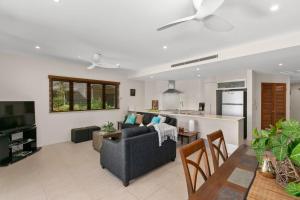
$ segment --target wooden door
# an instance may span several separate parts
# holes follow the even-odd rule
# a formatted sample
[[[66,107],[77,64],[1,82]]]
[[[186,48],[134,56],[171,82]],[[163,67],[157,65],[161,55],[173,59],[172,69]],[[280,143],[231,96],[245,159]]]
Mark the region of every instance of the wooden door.
[[[274,125],[278,120],[287,118],[286,117],[286,84],[284,83],[262,83],[261,98],[261,127],[262,129],[269,128],[270,125]]]

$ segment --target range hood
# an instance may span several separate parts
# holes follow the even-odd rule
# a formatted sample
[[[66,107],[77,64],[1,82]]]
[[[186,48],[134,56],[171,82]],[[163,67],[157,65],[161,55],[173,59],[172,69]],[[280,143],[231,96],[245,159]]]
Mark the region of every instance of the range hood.
[[[182,92],[175,89],[175,81],[173,80],[169,80],[168,85],[168,91],[167,89],[164,93],[163,91],[163,94],[178,94],[182,93]]]

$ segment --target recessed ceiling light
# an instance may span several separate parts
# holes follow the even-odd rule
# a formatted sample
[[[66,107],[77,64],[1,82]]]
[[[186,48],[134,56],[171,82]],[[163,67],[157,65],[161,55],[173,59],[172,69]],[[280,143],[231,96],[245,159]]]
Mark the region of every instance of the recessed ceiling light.
[[[279,5],[277,4],[273,4],[272,6],[271,4],[270,11],[274,12],[279,10]]]
[[[168,48],[165,44],[165,46],[163,46],[163,49],[166,50]]]
[[[277,65],[282,66],[283,66],[283,63],[280,63]]]
[[[59,3],[61,1],[59,0],[52,0],[56,3]]]
[[[36,47],[34,48],[39,50],[40,48],[40,46],[34,46]]]
[[[198,73],[197,77],[201,77],[200,73],[199,75]]]
[[[201,70],[199,69],[201,68],[196,68],[197,71]]]
[[[117,67],[121,67],[120,66],[119,62],[118,64],[116,64]]]

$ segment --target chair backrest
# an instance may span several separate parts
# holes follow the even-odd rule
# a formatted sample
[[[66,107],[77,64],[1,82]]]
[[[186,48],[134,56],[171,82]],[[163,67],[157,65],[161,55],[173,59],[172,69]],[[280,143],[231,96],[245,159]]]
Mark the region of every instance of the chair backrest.
[[[207,136],[210,149],[212,156],[214,171],[216,171],[219,167],[220,159],[221,157],[224,163],[228,158],[228,154],[225,141],[224,139],[223,132],[220,130],[217,131],[212,133],[208,135]],[[222,146],[222,150],[221,148]],[[215,142],[217,143],[214,143]]]
[[[199,171],[205,181],[211,176],[211,175],[208,158],[204,140],[202,138],[180,148],[180,153],[186,180],[189,198],[197,189],[197,180]],[[196,157],[195,161],[188,159],[188,157],[199,150],[199,154]],[[200,165],[201,161],[204,157],[204,162],[205,170],[204,172]],[[194,168],[194,172],[192,177],[190,172],[189,165],[190,165]]]

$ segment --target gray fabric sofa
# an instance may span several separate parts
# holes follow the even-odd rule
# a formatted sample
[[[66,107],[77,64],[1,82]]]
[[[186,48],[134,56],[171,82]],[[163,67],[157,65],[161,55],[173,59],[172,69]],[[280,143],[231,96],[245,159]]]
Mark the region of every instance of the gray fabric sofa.
[[[176,142],[169,139],[166,141],[159,148],[158,134],[153,127],[137,127],[135,128],[122,129],[122,138],[116,141],[105,139],[103,142],[101,150],[100,163],[102,167],[108,169],[112,173],[122,180],[124,186],[129,186],[129,181],[150,171],[168,162],[175,160],[176,156]]]

